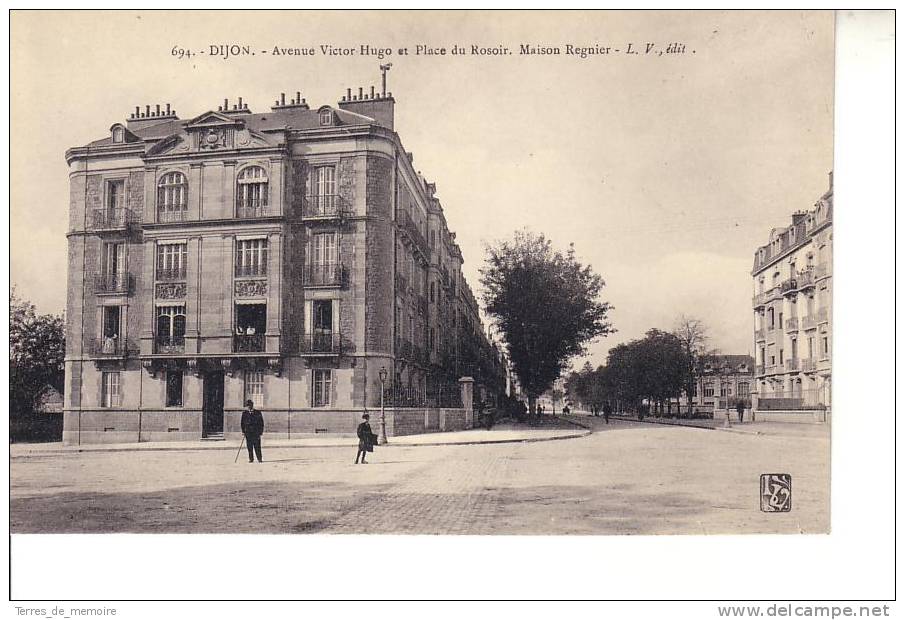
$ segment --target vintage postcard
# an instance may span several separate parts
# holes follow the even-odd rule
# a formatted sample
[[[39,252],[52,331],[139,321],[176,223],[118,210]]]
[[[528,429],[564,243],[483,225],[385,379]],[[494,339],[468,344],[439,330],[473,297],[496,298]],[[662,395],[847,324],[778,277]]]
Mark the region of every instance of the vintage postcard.
[[[833,419],[834,15],[832,11],[444,12],[16,11],[11,16],[10,526],[12,534],[246,534],[595,535],[826,534],[830,532],[830,438]]]

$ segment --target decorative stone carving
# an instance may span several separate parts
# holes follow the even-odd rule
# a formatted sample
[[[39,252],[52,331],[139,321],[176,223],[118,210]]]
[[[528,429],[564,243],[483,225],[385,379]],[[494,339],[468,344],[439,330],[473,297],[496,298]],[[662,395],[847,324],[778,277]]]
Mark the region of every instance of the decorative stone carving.
[[[251,133],[247,130],[243,129],[236,132],[236,144],[239,146],[248,146],[251,142]]]
[[[262,297],[267,295],[267,280],[240,280],[235,282],[234,287],[235,297]]]
[[[201,374],[198,363],[198,359],[191,358],[186,361],[187,370],[197,377],[201,377]]]
[[[159,299],[182,299],[186,297],[186,283],[177,282],[175,283],[157,283],[155,289],[155,297]]]
[[[210,128],[203,131],[199,134],[199,149],[203,150],[223,148],[227,147],[226,132],[223,128]]]
[[[276,377],[280,377],[282,375],[283,365],[282,359],[278,357],[273,358],[268,358],[267,361],[268,366],[275,375]]]
[[[230,358],[221,358],[220,360],[221,366],[226,374],[230,377],[233,377],[233,370],[231,360]]]

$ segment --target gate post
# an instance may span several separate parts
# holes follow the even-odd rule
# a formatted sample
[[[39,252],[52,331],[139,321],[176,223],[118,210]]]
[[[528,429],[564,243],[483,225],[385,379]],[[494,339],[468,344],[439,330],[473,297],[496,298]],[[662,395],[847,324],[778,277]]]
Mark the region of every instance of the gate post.
[[[473,428],[474,424],[473,415],[473,399],[474,379],[471,377],[463,377],[458,380],[460,385],[462,406],[465,412],[465,427],[469,429]]]

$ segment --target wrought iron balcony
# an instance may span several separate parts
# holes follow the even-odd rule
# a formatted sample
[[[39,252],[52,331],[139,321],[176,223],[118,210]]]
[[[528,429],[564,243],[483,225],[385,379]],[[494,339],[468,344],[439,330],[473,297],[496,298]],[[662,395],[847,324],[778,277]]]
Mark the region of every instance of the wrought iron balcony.
[[[89,221],[89,229],[96,231],[123,231],[129,229],[138,221],[136,215],[131,209],[125,208],[106,208],[104,209],[95,209]]]
[[[334,287],[343,286],[345,279],[345,272],[344,267],[340,264],[321,265],[317,264],[308,264],[305,269],[304,287]]]
[[[816,370],[816,361],[812,358],[806,358],[801,360],[801,367],[802,371],[807,372],[812,372]]]
[[[783,281],[780,286],[781,293],[784,295],[794,294],[798,289],[798,283],[796,277],[792,277]]]
[[[763,365],[757,365],[756,368],[756,376],[764,376],[765,374],[765,366]]]
[[[157,337],[154,342],[155,346],[154,350],[156,354],[181,354],[185,352],[185,340],[184,336],[177,336],[173,337]]]
[[[798,358],[790,358],[785,360],[784,367],[785,365],[785,370],[790,371],[798,371],[800,366]]]
[[[266,200],[262,199],[238,199],[236,203],[236,217],[241,219],[265,217],[271,215],[269,207]]]
[[[821,263],[816,266],[814,271],[815,279],[817,280],[825,278],[829,276],[829,271],[827,263]]]
[[[94,275],[94,290],[96,294],[103,295],[130,295],[134,287],[134,281],[132,275],[128,273],[102,273]]]
[[[404,210],[397,210],[397,223],[408,237],[415,248],[421,253],[425,260],[429,260],[430,250],[427,242],[423,234],[408,211]]]
[[[765,340],[765,330],[762,328],[755,330],[755,340],[757,341],[761,341]]]
[[[91,343],[91,354],[94,357],[107,358],[124,358],[136,352],[136,348],[133,343],[125,338],[109,336],[96,339]]]
[[[348,216],[349,210],[347,203],[340,195],[312,195],[307,197],[306,204],[302,217],[303,220],[323,220],[342,219]]]
[[[301,338],[300,347],[301,353],[307,354],[341,355],[343,351],[343,339],[340,333],[330,332],[321,332],[323,333],[303,334]]]
[[[792,318],[786,319],[785,324],[785,328],[786,332],[794,332],[798,331],[799,327],[799,320],[796,316]]]
[[[238,334],[233,336],[233,352],[239,353],[260,352],[265,352],[265,336],[263,333],[257,334]]]
[[[239,264],[235,266],[235,275],[238,277],[250,277],[265,276],[267,273],[266,262],[261,262],[263,263],[245,265],[243,264]]]
[[[155,277],[157,281],[182,281],[186,279],[186,270],[184,266],[180,267],[174,268],[158,268],[155,273]]]
[[[816,320],[814,316],[810,315],[801,318],[801,330],[810,330],[816,328]]]
[[[158,205],[157,214],[157,223],[164,223],[181,222],[188,219],[186,205],[168,205],[164,207]]]
[[[818,323],[823,323],[828,321],[828,310],[826,307],[818,309],[816,317]]]
[[[797,275],[797,290],[806,290],[814,287],[815,278],[813,269],[807,269],[799,272]]]

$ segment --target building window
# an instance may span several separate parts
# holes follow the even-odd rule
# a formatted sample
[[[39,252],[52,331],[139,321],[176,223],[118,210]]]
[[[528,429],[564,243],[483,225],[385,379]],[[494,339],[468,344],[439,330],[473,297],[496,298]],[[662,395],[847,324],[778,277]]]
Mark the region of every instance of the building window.
[[[828,337],[823,335],[822,340],[822,354],[824,358],[828,357],[829,355],[829,344]]]
[[[117,126],[113,128],[112,135],[112,139],[113,143],[124,143],[124,130],[121,126]]]
[[[266,267],[267,261],[267,239],[252,239],[250,240],[238,240],[236,246],[236,276],[255,276],[266,275],[267,271]]]
[[[784,351],[783,349],[779,349],[779,363],[781,366],[784,362]]]
[[[183,404],[183,371],[170,370],[166,372],[166,407],[181,407]]]
[[[812,360],[815,356],[814,343],[814,338],[809,336],[808,341],[808,358]]]
[[[708,382],[704,384],[704,397],[713,397],[714,395],[714,388],[712,383]]]
[[[161,177],[158,183],[157,196],[158,221],[162,222],[175,221],[180,221],[184,219],[187,206],[187,184],[185,175],[179,172],[169,172]]]
[[[161,281],[184,280],[186,275],[187,253],[187,244],[183,243],[159,243],[157,249],[156,280]]]
[[[265,350],[266,316],[267,307],[265,303],[242,303],[235,306],[236,325],[234,342],[235,342],[234,352],[260,352]]]
[[[771,330],[775,329],[775,324],[774,309],[769,307],[767,314],[768,318],[768,329]]]
[[[333,121],[333,114],[331,110],[327,109],[328,110],[322,110],[319,115],[321,125],[326,126],[332,125]]]
[[[746,396],[749,392],[749,384],[746,382],[740,382],[738,385],[738,396],[741,397]]]
[[[184,351],[184,343],[186,322],[185,305],[173,305],[171,306],[158,306],[157,310],[156,339],[158,353],[179,352]]]
[[[313,376],[312,406],[317,407],[324,407],[330,405],[330,398],[332,386],[332,371],[329,369],[313,369]]]
[[[125,184],[123,180],[112,180],[107,182],[107,186],[106,205],[108,210],[113,210],[120,209],[125,207]]]
[[[238,176],[236,201],[237,211],[237,217],[255,217],[266,214],[268,205],[268,178],[263,168],[259,166],[250,166],[243,169]]]
[[[244,400],[251,400],[258,404],[263,404],[264,394],[264,371],[258,371],[248,370],[245,374],[245,396]]]
[[[720,396],[723,397],[731,396],[731,386],[724,384],[722,384],[720,388]]]
[[[121,395],[120,372],[103,372],[101,379],[101,406],[105,408],[116,407],[120,406],[121,402]]]

